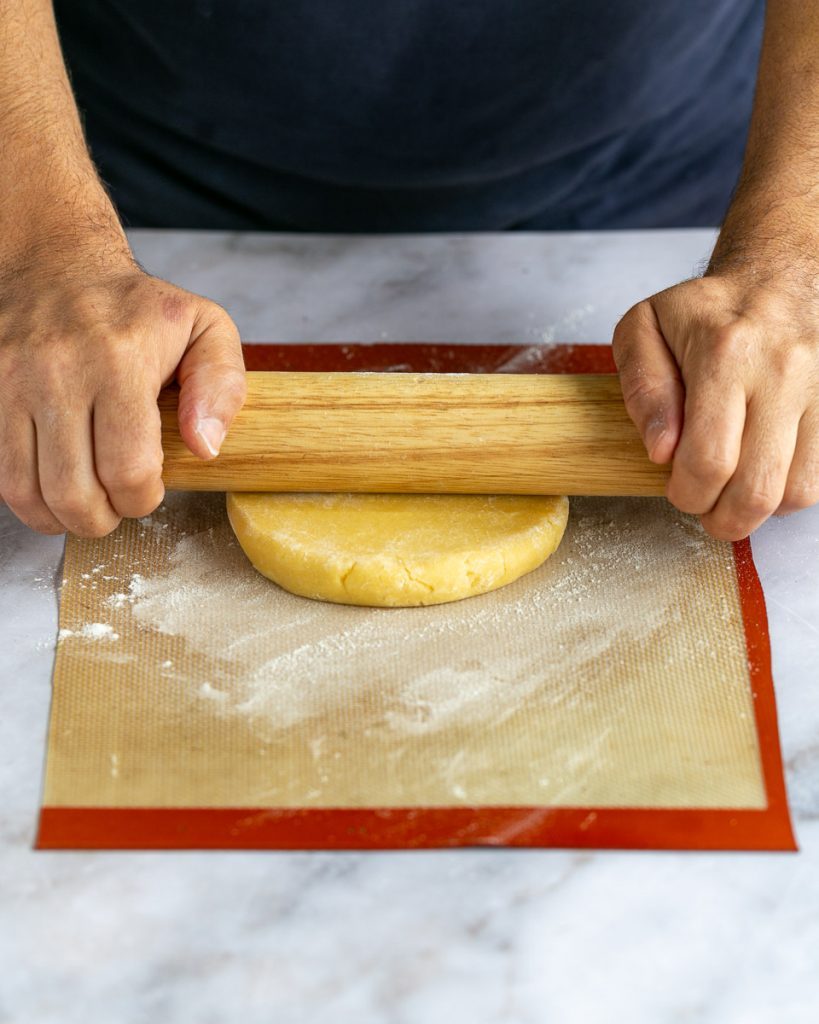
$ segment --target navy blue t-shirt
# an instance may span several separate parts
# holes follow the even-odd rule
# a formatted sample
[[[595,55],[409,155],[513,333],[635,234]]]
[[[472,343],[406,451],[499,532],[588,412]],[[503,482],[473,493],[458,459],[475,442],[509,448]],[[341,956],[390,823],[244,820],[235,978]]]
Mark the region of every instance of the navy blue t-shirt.
[[[715,224],[722,218],[739,172],[754,88],[764,0],[505,0],[171,0],[55,0],[62,42],[95,160],[127,224],[146,226],[333,231],[394,231],[610,228]]]

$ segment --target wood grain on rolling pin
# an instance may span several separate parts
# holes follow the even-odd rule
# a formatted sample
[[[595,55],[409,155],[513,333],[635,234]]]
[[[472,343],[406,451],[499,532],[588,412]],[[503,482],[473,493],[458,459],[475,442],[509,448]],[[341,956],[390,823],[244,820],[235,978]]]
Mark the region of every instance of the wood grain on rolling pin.
[[[165,457],[164,480],[169,489],[212,490],[496,493],[615,495],[663,495],[669,468],[652,465],[624,406],[618,380],[614,375],[563,375],[249,372],[247,402],[234,423],[218,459],[205,463],[189,453],[178,434],[176,418],[177,391],[171,387],[160,395]]]

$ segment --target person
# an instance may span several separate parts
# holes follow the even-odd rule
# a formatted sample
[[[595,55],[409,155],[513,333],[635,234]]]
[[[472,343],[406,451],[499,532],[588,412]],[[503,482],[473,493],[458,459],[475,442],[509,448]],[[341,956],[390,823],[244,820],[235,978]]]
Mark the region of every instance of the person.
[[[179,427],[190,450],[204,459],[215,457],[245,394],[238,329],[219,305],[146,274],[134,260],[122,225],[344,231],[555,229],[723,224],[707,272],[639,302],[617,325],[612,342],[627,407],[654,462],[673,462],[667,497],[717,537],[737,540],[774,515],[819,502],[819,62],[819,5],[790,0],[657,0],[470,0],[446,5],[434,0],[346,4],[220,0],[7,0],[0,8],[0,149],[0,497],[23,522],[44,533],[107,534],[123,516],[147,515],[163,498],[157,392],[175,376],[180,384]]]

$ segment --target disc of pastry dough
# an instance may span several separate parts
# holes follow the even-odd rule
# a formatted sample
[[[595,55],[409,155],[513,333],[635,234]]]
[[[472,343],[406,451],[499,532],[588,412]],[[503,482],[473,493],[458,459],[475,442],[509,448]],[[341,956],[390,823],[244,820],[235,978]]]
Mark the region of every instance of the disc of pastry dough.
[[[488,592],[511,582],[540,565],[560,544],[569,514],[567,497],[521,496],[352,494],[281,494],[239,493],[227,495],[228,516],[240,545],[258,571],[292,593],[318,600],[347,604],[396,607],[444,603]]]

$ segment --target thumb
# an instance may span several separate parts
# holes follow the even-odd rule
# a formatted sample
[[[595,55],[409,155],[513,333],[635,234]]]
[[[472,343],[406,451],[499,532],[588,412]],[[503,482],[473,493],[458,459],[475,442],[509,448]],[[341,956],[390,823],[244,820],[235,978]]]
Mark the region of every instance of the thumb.
[[[181,436],[192,453],[204,459],[212,459],[218,455],[231,422],[243,404],[246,393],[245,371],[238,330],[228,314],[216,304],[208,303],[197,313],[191,334],[191,342],[177,369],[176,375],[180,388],[178,419]]]
[[[613,353],[619,375],[626,408],[641,435],[649,457],[654,463],[663,464],[671,460],[682,431],[684,399],[684,388],[678,367],[661,331],[656,314],[649,299],[633,307],[621,320],[615,329],[613,339]]]

